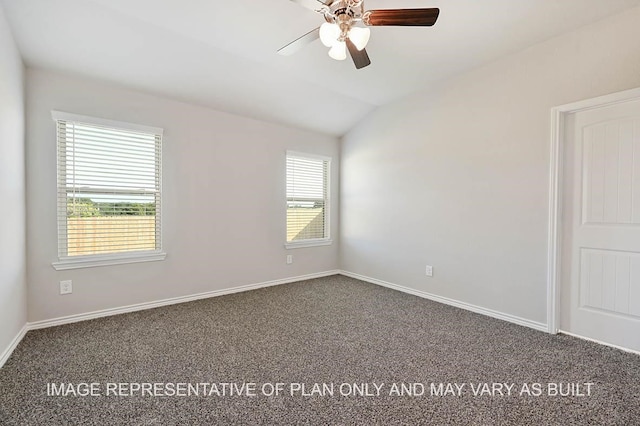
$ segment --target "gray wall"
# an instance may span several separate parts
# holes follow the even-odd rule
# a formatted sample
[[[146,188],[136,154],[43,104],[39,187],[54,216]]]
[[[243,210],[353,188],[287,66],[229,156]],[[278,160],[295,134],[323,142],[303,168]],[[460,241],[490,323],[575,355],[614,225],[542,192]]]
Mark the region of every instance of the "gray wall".
[[[2,203],[0,210],[0,357],[25,324],[27,316],[26,295],[25,203],[24,114],[24,69],[20,55],[14,42],[3,11],[0,6],[0,199]]]
[[[550,134],[550,109],[554,106],[640,86],[640,7],[550,40],[452,80],[436,91],[419,94],[378,109],[343,138],[341,157],[341,267],[348,271],[540,323],[546,323],[546,293]],[[425,277],[426,264],[434,265],[434,278]]]
[[[338,198],[339,146],[336,138],[258,121],[128,90],[107,84],[29,68],[27,75],[27,222],[29,294],[29,322],[222,289],[338,269]],[[56,150],[55,127],[50,110],[56,110],[164,128],[163,166],[163,241],[167,256],[166,261],[62,271],[55,271],[51,265],[57,258],[56,203]],[[285,153],[288,149],[333,157],[332,189],[334,200],[331,219],[334,244],[330,246],[285,250]],[[74,294],[59,296],[58,281],[73,279]],[[294,264],[286,265],[286,254],[294,255]]]

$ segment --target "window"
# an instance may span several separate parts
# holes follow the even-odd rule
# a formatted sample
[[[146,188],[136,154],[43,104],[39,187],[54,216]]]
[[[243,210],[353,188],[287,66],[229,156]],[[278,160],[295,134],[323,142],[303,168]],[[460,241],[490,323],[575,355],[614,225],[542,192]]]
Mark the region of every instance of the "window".
[[[303,247],[330,244],[329,233],[329,184],[330,158],[298,153],[288,151],[286,159],[286,186],[287,208],[287,248]]]
[[[161,155],[162,129],[158,129],[53,111],[52,115],[57,125],[57,185],[58,261],[53,266],[57,269],[68,269],[82,267],[163,259],[161,239]]]

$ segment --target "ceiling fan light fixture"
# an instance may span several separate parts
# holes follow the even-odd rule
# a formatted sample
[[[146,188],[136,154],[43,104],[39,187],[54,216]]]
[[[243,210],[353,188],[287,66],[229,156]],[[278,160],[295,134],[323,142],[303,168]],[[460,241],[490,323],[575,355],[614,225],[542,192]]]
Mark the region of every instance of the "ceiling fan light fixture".
[[[321,25],[319,33],[320,39],[323,44],[327,47],[333,47],[337,43],[339,38],[341,34],[341,31],[338,25],[332,23],[326,22]]]
[[[349,38],[353,43],[356,47],[358,51],[362,51],[366,46],[370,38],[370,33],[371,33],[369,28],[352,27],[349,32]]]
[[[346,43],[343,41],[337,41],[329,51],[329,55],[332,59],[339,60],[345,60],[347,56],[346,53]]]

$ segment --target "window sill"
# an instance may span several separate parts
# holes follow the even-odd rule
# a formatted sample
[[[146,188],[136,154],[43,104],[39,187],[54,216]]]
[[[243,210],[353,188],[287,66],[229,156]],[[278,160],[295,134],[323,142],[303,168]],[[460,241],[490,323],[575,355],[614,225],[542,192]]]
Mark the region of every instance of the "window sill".
[[[322,239],[320,240],[309,240],[297,242],[289,242],[285,243],[285,248],[288,249],[305,248],[309,247],[322,246],[327,246],[332,244],[332,239]]]
[[[57,262],[53,262],[52,265],[55,270],[65,270],[87,268],[125,264],[144,262],[161,261],[166,258],[166,253],[162,252],[154,252],[150,253],[128,254],[97,255],[81,256],[75,257],[63,258]]]

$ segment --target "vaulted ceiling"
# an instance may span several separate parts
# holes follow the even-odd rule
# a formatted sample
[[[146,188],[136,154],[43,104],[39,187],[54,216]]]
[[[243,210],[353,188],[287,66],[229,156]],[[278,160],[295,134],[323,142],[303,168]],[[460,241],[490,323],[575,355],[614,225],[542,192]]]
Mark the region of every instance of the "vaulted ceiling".
[[[375,107],[414,92],[429,89],[446,79],[547,39],[640,4],[639,0],[365,0],[365,9],[438,7],[442,11],[435,27],[374,27],[367,48],[373,65],[357,71],[350,60],[336,61],[327,56],[327,49],[318,40],[292,56],[276,55],[279,48],[322,23],[322,16],[287,0],[0,0],[27,65],[110,81],[132,88],[175,98],[242,115],[335,135],[343,134]]]

